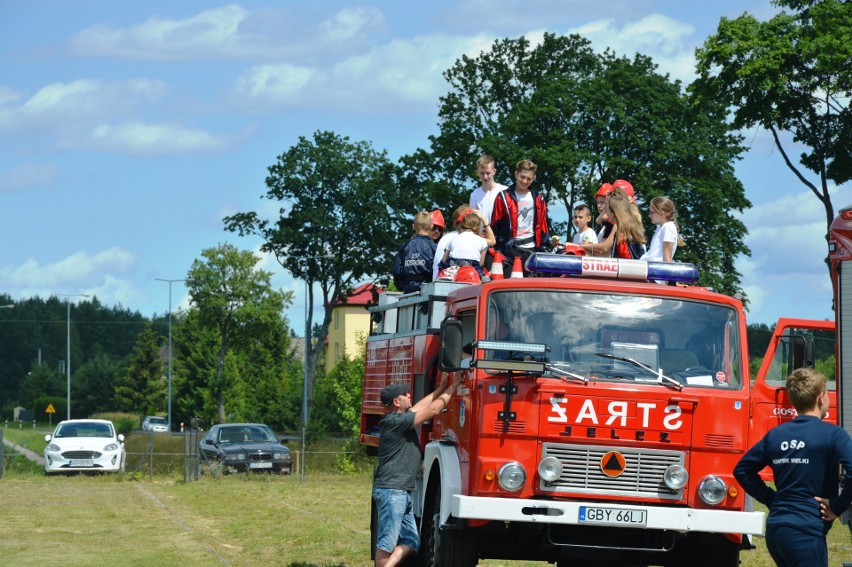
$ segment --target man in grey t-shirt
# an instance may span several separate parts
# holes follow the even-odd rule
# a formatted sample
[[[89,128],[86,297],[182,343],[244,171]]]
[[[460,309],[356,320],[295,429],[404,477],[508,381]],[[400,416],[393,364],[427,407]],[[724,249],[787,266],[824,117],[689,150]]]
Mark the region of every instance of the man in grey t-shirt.
[[[443,374],[441,382],[435,390],[412,406],[409,384],[393,383],[382,389],[380,397],[388,412],[380,421],[379,464],[374,475],[372,495],[378,511],[375,563],[376,567],[392,567],[419,549],[420,540],[414,519],[411,493],[415,487],[416,479],[421,467],[420,444],[416,428],[426,421],[436,416],[447,407],[455,389],[461,381],[462,373],[457,371],[450,386],[446,386],[447,374]]]

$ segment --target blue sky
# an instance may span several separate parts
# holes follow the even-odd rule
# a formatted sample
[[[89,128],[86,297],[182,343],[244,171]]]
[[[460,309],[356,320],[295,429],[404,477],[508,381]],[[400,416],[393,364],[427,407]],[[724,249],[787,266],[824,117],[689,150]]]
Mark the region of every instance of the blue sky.
[[[260,242],[223,231],[224,215],[262,208],[266,168],[301,136],[327,129],[386,150],[393,159],[428,145],[427,136],[436,132],[438,97],[447,91],[441,73],[463,54],[475,56],[498,38],[525,35],[535,41],[545,32],[583,34],[599,49],[651,55],[663,71],[687,83],[694,77],[694,49],[715,30],[721,16],[733,18],[746,11],[764,20],[776,12],[768,1],[593,0],[441,0],[429,2],[334,2],[250,1],[223,5],[195,0],[131,2],[44,0],[0,0],[0,276],[0,290],[16,299],[63,294],[95,294],[105,305],[120,305],[148,316],[168,311],[168,285],[155,279],[181,279],[202,250],[228,241],[244,249],[256,249]],[[830,283],[825,266],[824,214],[820,204],[788,171],[766,132],[745,132],[749,151],[736,169],[754,206],[743,215],[753,256],[737,260],[751,303],[749,322],[771,323],[779,316],[832,318]],[[288,317],[298,331],[304,320],[304,283],[292,280],[275,262],[265,258],[263,267],[275,274],[274,284],[297,295]],[[848,186],[834,192],[835,208],[852,203]],[[172,289],[175,309],[187,300],[182,283]],[[507,182],[507,172],[498,172],[498,180]]]

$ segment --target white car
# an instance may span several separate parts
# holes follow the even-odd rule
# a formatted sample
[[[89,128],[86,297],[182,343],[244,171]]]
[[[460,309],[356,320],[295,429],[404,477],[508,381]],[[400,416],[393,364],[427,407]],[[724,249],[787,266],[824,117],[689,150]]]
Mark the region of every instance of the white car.
[[[45,474],[78,471],[118,472],[124,470],[126,455],[124,445],[124,434],[117,434],[112,421],[95,419],[62,420],[57,426],[52,435],[46,435],[45,440],[48,444],[44,450]]]
[[[156,416],[148,416],[144,419],[141,427],[142,431],[161,432],[167,432],[169,431],[167,418]]]

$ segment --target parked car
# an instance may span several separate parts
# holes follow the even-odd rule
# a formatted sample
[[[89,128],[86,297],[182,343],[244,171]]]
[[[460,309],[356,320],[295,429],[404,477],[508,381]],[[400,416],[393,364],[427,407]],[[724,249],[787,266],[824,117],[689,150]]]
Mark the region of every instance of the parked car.
[[[117,434],[112,421],[95,419],[62,420],[56,427],[53,433],[45,436],[45,440],[48,444],[44,449],[45,474],[78,471],[116,472],[124,471],[126,456],[124,445],[124,434]]]
[[[168,420],[166,418],[157,416],[146,416],[144,419],[141,427],[142,431],[163,432],[169,432]]]
[[[292,469],[292,459],[289,449],[282,444],[278,436],[267,425],[256,423],[236,423],[232,424],[221,424],[212,426],[200,443],[201,460],[209,465],[221,465],[223,472],[273,472],[283,474],[290,474]]]

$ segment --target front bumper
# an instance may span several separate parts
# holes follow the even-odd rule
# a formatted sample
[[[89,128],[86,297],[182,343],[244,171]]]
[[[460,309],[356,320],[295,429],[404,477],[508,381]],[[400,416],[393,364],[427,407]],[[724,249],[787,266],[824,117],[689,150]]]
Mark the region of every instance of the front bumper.
[[[222,459],[221,464],[230,472],[272,472],[282,474],[291,474],[292,466],[292,461],[251,461],[232,459]]]
[[[46,451],[44,455],[45,461],[45,473],[52,473],[82,471],[113,472],[121,472],[123,464],[123,454],[119,451],[107,452],[99,454],[95,452],[91,455],[76,455],[70,457],[57,452],[48,452]]]
[[[457,518],[547,524],[582,525],[580,518],[580,507],[589,507],[618,510],[645,511],[647,520],[644,530],[665,530],[687,533],[691,532],[706,533],[763,535],[765,513],[724,510],[693,509],[681,507],[632,505],[611,503],[494,498],[453,495],[452,500],[452,515]]]

